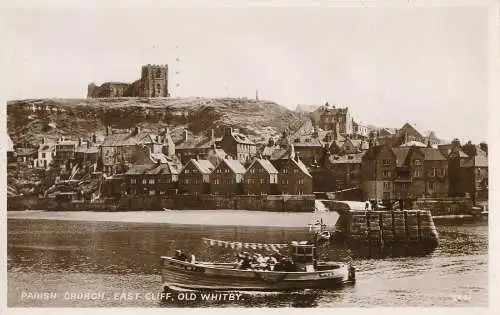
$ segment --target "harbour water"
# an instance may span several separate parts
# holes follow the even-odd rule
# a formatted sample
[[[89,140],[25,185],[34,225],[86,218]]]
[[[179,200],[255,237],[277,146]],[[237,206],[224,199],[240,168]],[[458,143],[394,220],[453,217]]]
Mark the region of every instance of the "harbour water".
[[[173,250],[179,248],[196,255],[199,260],[215,259],[229,261],[233,258],[235,253],[222,248],[209,248],[201,241],[202,237],[253,242],[277,243],[305,239],[307,228],[214,226],[152,223],[53,220],[24,219],[8,219],[8,307],[174,307],[185,306],[208,307],[218,306],[267,307],[352,307],[393,306],[488,306],[488,227],[486,223],[448,224],[442,223],[437,226],[440,237],[440,246],[432,254],[404,256],[406,251],[350,250],[340,245],[330,246],[324,254],[330,259],[346,261],[352,259],[357,270],[357,284],[334,291],[309,291],[281,294],[246,294],[239,300],[219,300],[203,301],[199,298],[188,301],[176,299],[165,302],[159,301],[161,289],[158,263],[161,255],[172,254]]]

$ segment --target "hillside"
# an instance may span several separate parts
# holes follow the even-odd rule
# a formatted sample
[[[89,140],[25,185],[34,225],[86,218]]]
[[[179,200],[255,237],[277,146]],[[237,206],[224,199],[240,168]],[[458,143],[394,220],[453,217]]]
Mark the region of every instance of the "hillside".
[[[35,144],[40,142],[42,137],[51,138],[56,138],[60,135],[72,137],[88,137],[94,133],[98,135],[104,135],[106,125],[119,129],[129,129],[137,125],[143,128],[155,131],[168,126],[172,132],[174,140],[179,139],[185,127],[193,134],[208,133],[213,127],[217,134],[221,134],[223,127],[228,126],[238,128],[252,139],[256,141],[265,141],[270,136],[280,132],[287,127],[296,128],[305,120],[303,116],[273,102],[231,98],[111,98],[109,99],[36,99],[13,101],[8,102],[7,113],[7,120],[8,132],[14,143],[26,142]]]

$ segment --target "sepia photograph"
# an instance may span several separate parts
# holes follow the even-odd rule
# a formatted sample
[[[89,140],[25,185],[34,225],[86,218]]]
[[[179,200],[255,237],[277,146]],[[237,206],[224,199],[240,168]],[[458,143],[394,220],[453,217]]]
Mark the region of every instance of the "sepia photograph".
[[[5,217],[6,307],[10,308],[266,308],[489,307],[489,228],[489,103],[491,6],[483,4],[435,6],[396,1],[397,5],[273,5],[258,4],[186,6],[13,6],[1,12],[6,46],[5,118]]]

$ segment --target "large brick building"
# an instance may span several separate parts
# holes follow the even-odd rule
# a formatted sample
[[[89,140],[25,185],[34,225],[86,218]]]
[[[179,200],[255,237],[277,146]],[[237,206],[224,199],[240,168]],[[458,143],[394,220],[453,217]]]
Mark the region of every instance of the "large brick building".
[[[170,96],[168,90],[168,65],[151,65],[150,64],[142,66],[141,78],[132,83],[114,82],[109,82],[103,83],[100,87],[91,82],[88,86],[88,92],[87,97],[90,98],[125,97],[166,97]]]
[[[342,108],[338,108],[335,106],[329,106],[327,102],[326,104],[318,109],[316,113],[319,116],[318,123],[319,128],[326,130],[333,130],[337,129],[339,131],[339,135],[345,136],[346,135],[350,135],[354,133],[353,122],[348,107]]]
[[[444,197],[448,196],[449,187],[448,176],[448,162],[444,155],[437,149],[429,147],[404,147],[390,148],[388,144],[370,148],[364,155],[362,159],[362,188],[366,199],[385,200],[415,199],[422,197]]]

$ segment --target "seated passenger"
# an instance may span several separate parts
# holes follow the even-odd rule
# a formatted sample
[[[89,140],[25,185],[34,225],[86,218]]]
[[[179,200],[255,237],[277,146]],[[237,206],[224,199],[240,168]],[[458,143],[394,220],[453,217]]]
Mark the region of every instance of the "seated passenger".
[[[174,259],[182,261],[187,261],[188,259],[187,255],[185,254],[180,250],[177,250],[176,249],[175,254],[173,258]]]
[[[243,255],[242,259],[238,262],[238,269],[244,269],[242,270],[249,269],[252,267],[249,255]]]

